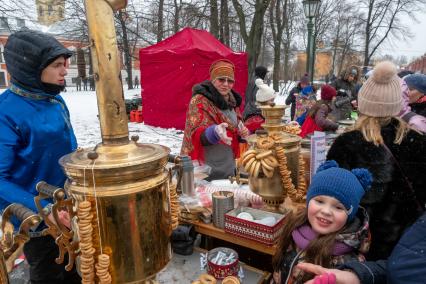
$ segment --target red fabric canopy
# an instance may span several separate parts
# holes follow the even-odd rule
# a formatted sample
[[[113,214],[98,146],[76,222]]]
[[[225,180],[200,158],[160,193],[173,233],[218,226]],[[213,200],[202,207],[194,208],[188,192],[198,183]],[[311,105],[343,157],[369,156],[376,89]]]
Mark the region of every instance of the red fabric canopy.
[[[206,31],[189,28],[186,28],[170,37],[154,45],[141,49],[139,53],[140,62],[143,112],[144,122],[149,125],[168,128],[184,129],[186,112],[192,93],[192,86],[209,78],[209,68],[212,62],[218,59],[225,58],[232,61],[236,68],[234,89],[244,97],[244,93],[248,79],[247,54],[234,52]]]

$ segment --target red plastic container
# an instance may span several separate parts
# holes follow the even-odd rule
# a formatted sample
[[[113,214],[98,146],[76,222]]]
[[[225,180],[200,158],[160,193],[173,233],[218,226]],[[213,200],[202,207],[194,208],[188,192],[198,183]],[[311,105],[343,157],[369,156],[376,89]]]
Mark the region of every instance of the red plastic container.
[[[135,118],[135,122],[140,123],[144,122],[143,121],[143,117],[142,110],[137,110],[136,113]]]
[[[130,113],[130,122],[136,122],[136,116],[137,110],[131,110]]]
[[[238,276],[239,267],[239,263],[238,256],[237,252],[229,248],[221,247],[217,247],[217,248],[210,250],[207,255],[207,272],[211,275],[217,279],[222,279],[228,276]],[[230,256],[230,252],[234,254],[234,260],[232,263],[225,265],[219,265],[212,262],[217,255],[217,254],[220,250],[221,251]]]

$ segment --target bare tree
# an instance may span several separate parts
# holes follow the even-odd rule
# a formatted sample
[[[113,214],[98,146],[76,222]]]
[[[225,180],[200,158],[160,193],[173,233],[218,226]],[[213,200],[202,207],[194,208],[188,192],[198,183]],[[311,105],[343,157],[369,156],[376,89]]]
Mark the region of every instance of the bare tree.
[[[262,35],[264,26],[264,15],[271,0],[255,0],[254,7],[252,7],[254,10],[253,16],[249,19],[249,14],[244,12],[242,4],[237,0],[232,0],[233,5],[235,9],[239,19],[240,34],[246,46],[246,50],[249,56],[249,61],[248,68],[249,74],[253,74],[260,52],[262,39]],[[248,33],[246,23],[251,22],[250,30]]]
[[[360,14],[356,12],[356,7],[351,3],[341,1],[337,6],[335,20],[335,24],[331,31],[334,31],[334,36],[332,36],[332,60],[331,73],[339,75],[346,65],[346,58],[357,46],[355,43],[360,35],[362,26],[360,20]],[[348,62],[349,65],[352,62]]]
[[[279,78],[281,67],[281,47],[283,35],[284,27],[287,22],[283,19],[287,13],[288,0],[271,0],[269,12],[269,16],[270,26],[272,34],[272,38],[274,51],[274,56],[273,79],[273,87],[277,92],[279,89]]]
[[[218,1],[216,0],[210,0],[210,33],[216,37],[217,38],[219,38],[219,18]]]
[[[130,46],[129,43],[126,21],[128,17],[127,13],[123,10],[119,10],[117,16],[118,20],[121,30],[121,34],[122,50],[124,54],[125,68],[126,68],[128,89],[133,89],[132,63]]]
[[[182,0],[179,0],[179,3],[178,0],[173,0],[174,6],[174,10],[173,27],[173,32],[176,33],[179,31],[179,20],[180,14],[182,7]]]
[[[221,0],[220,11],[220,31],[219,38],[221,42],[228,46],[229,46],[230,42],[230,29],[229,24],[230,26],[229,19],[229,12],[228,1],[226,0]]]
[[[164,3],[164,0],[159,0],[158,12],[158,16],[157,33],[157,42],[160,42],[163,38],[163,33],[164,29],[163,24]]]
[[[296,24],[298,20],[296,19],[302,14],[301,7],[297,4],[296,0],[288,0],[287,8],[284,12],[283,20],[284,24],[283,45],[284,58],[283,69],[283,78],[286,83],[290,78],[289,73],[290,75],[290,60],[292,48],[291,47],[294,40],[295,35],[299,27]]]
[[[398,38],[410,37],[409,28],[401,23],[401,16],[409,16],[414,18],[414,12],[419,10],[420,6],[426,4],[426,0],[363,0],[359,2],[363,5],[365,12],[363,19],[365,31],[364,50],[364,66],[368,66],[372,57],[385,40],[392,36]]]

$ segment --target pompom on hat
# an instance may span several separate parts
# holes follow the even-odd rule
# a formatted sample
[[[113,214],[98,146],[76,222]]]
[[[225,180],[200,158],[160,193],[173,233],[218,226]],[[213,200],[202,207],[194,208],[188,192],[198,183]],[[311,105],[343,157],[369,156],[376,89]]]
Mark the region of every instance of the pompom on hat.
[[[395,65],[388,61],[384,61],[377,64],[372,74],[363,85],[360,90],[358,96],[358,109],[360,113],[373,117],[385,117],[396,116],[400,113],[402,106],[402,92],[400,79],[397,75],[397,70]]]
[[[368,191],[372,182],[372,175],[367,169],[361,168],[357,168],[350,171],[339,167],[336,161],[330,160],[325,162],[318,168],[316,173],[313,177],[306,196],[307,204],[314,197],[321,195],[329,196],[335,198],[341,202],[348,211],[348,222],[352,221],[356,215],[361,200],[366,191]]]
[[[256,94],[256,101],[263,103],[273,99],[277,96],[276,95],[274,89],[270,87],[266,84],[264,84],[263,80],[258,78],[258,79],[255,80],[255,83],[258,88],[258,90]]]
[[[211,64],[211,65],[209,70],[211,82],[218,78],[222,77],[226,77],[230,78],[234,80],[235,67],[233,63],[229,60],[225,59],[219,59]]]

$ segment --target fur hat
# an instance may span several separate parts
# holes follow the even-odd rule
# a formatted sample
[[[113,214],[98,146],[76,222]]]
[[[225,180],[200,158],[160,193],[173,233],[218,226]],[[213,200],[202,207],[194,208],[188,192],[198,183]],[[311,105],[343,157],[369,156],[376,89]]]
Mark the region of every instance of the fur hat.
[[[306,196],[307,204],[314,197],[321,195],[329,196],[335,198],[341,202],[348,211],[348,218],[347,222],[350,222],[356,215],[361,200],[366,191],[368,191],[372,182],[372,174],[366,169],[362,168],[354,169],[350,171],[339,167],[336,161],[330,160],[325,162],[318,168],[316,173],[313,177]]]
[[[221,59],[212,63],[209,70],[211,82],[218,78],[223,77],[227,77],[233,79],[234,79],[235,66],[232,62],[226,59]]]
[[[274,89],[270,87],[266,84],[264,84],[263,80],[258,78],[258,79],[255,80],[255,83],[258,88],[258,90],[256,94],[256,101],[261,102],[266,102],[275,98],[276,96]]]
[[[325,84],[321,86],[321,99],[324,100],[331,101],[337,94],[337,93],[336,89],[331,86],[327,84]]]
[[[426,94],[426,75],[422,74],[411,74],[413,75],[408,75],[408,76],[404,78],[404,80],[409,88],[410,89],[414,89],[418,91],[424,95]]]
[[[384,61],[377,64],[371,77],[364,83],[359,92],[358,97],[358,109],[360,113],[373,117],[384,117],[395,116],[400,113],[402,106],[402,92],[400,83],[400,79],[397,75],[397,70],[395,65],[388,61]]]

